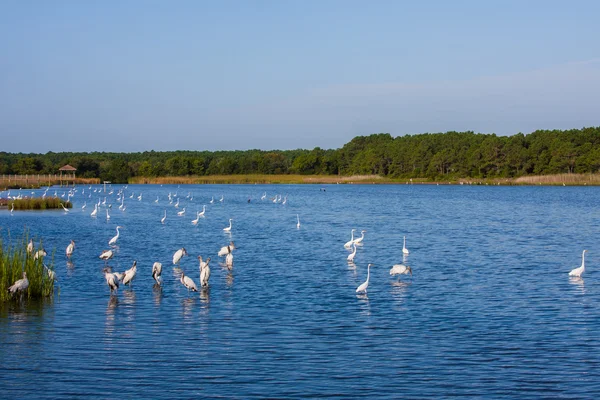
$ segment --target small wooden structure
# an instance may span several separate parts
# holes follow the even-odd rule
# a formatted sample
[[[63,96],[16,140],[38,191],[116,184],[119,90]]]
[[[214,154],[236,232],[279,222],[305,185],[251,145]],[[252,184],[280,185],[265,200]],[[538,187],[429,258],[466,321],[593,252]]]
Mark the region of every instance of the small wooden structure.
[[[67,164],[59,169],[60,173],[60,185],[63,186],[63,182],[65,182],[65,185],[68,186],[70,180],[75,186],[75,174],[76,168],[71,166]]]

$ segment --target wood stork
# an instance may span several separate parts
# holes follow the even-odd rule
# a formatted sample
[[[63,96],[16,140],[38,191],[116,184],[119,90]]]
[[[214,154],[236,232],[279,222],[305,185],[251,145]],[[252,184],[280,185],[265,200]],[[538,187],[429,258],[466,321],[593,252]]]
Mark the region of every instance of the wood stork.
[[[175,252],[173,256],[173,260],[172,260],[174,265],[178,265],[182,257],[188,254],[185,248],[181,248]]]
[[[588,250],[583,250],[582,255],[582,263],[580,267],[576,268],[569,272],[569,276],[577,277],[581,277],[581,276],[585,271],[585,254],[587,251]]]
[[[202,262],[201,257],[199,257],[200,263],[200,283],[201,287],[207,287],[210,276],[210,265],[209,267],[210,258],[211,257],[207,258],[206,262]]]
[[[22,275],[22,279],[20,279],[14,282],[14,284],[9,287],[8,291],[12,294],[25,291],[28,287],[29,286],[29,282],[25,271],[23,271]]]
[[[110,268],[104,268],[104,270],[103,270],[107,285],[109,286],[111,294],[118,289],[119,285],[118,279],[115,274],[114,274],[110,272]]]
[[[392,266],[389,273],[393,276],[398,275],[409,274],[412,276],[412,268],[403,264],[397,264]]]
[[[370,268],[372,265],[373,264],[368,264],[368,273],[366,281],[362,284],[356,289],[356,293],[359,293],[364,292],[365,294],[367,293],[367,289],[369,285],[370,273]]]
[[[34,259],[36,260],[40,258],[44,257],[48,254],[46,252],[43,248],[39,250],[34,254]]]
[[[235,250],[235,246],[233,241],[231,241],[229,245],[221,248],[218,253],[218,256],[225,256],[230,253],[234,248]]]
[[[226,257],[225,264],[230,270],[233,266],[233,254],[230,252],[229,252]]]
[[[160,262],[156,262],[153,264],[152,271],[152,276],[158,285],[161,286],[162,284],[162,280],[161,276],[162,270],[162,265]]]
[[[193,291],[198,292],[197,286],[191,278],[187,276],[186,277],[183,271],[181,273],[180,281],[188,290],[188,295],[190,290]]]
[[[101,259],[105,261],[105,263],[114,256],[114,254],[112,250],[104,250],[99,257]]]
[[[136,276],[137,270],[137,263],[138,262],[134,261],[132,267],[124,272],[123,283],[125,285],[129,284],[131,288],[131,283],[135,276]]]
[[[75,247],[75,243],[72,239],[70,243],[66,248],[66,254],[67,258],[70,258],[72,255]]]

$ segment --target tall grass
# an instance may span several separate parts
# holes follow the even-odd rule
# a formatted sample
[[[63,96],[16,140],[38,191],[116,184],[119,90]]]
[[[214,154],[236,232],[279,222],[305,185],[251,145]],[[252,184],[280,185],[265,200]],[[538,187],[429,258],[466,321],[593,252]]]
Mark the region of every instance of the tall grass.
[[[27,251],[28,238],[25,236],[22,241],[14,246],[8,245],[6,247],[0,238],[0,302],[4,302],[8,301],[12,298],[21,297],[21,294],[12,294],[8,292],[8,288],[16,281],[22,278],[22,272],[25,271],[29,282],[29,287],[22,295],[30,299],[38,299],[52,296],[54,292],[54,281],[50,278],[41,258],[35,260],[33,254],[42,247],[41,246],[30,254]],[[54,267],[52,261],[47,267],[52,270]]]
[[[36,198],[27,198],[15,200],[8,200],[8,207],[12,209],[12,204],[14,204],[14,210],[34,210],[57,209],[62,209],[61,203],[67,208],[72,208],[72,202],[65,202],[58,198],[49,197],[45,198]]]
[[[256,184],[324,184],[347,183],[391,183],[391,180],[377,175],[360,175],[348,176],[326,175],[298,175],[290,174],[286,175],[282,174],[278,175],[262,174],[241,174],[239,175],[224,175],[190,176],[158,177],[136,177],[130,178],[129,182],[133,184]]]

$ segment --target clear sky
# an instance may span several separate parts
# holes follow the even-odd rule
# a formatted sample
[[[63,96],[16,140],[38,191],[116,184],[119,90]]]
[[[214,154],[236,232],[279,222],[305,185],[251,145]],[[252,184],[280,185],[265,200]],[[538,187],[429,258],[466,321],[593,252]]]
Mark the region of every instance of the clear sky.
[[[564,129],[600,125],[600,1],[475,0],[471,1],[351,1],[345,0],[201,1],[128,0],[86,1],[0,0],[0,151],[44,153],[50,151],[238,150],[253,149],[338,148],[356,136],[382,132],[399,135],[460,130],[506,135],[538,129]]]

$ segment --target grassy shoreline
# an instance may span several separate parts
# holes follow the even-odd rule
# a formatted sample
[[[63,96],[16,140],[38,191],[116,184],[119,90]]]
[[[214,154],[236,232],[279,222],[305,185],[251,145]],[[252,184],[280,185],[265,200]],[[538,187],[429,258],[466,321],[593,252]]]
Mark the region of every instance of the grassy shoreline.
[[[437,185],[441,184],[450,185],[456,184],[479,185],[497,185],[520,186],[534,185],[555,186],[577,186],[600,185],[600,174],[562,174],[535,176],[528,176],[516,178],[452,178],[448,180],[431,180],[424,178],[388,178],[375,175],[332,176],[324,175],[271,175],[251,174],[249,175],[222,175],[198,176],[150,177],[133,177],[128,182],[132,184],[420,184]]]

